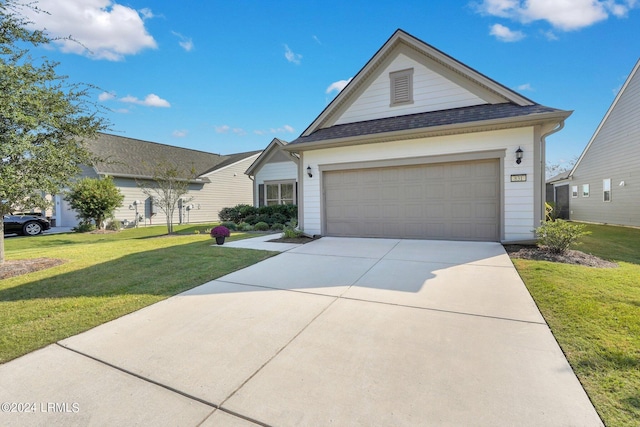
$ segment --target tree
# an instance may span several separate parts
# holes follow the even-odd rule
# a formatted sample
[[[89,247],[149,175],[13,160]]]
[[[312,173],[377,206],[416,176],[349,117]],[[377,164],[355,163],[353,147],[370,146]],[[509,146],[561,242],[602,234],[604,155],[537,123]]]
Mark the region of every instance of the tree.
[[[106,121],[98,116],[94,104],[89,101],[90,85],[67,83],[67,77],[57,75],[55,70],[58,64],[43,58],[36,62],[29,54],[28,46],[35,47],[48,44],[52,41],[45,32],[27,29],[30,23],[21,13],[22,8],[31,6],[22,4],[15,0],[0,0],[0,214],[4,215],[15,210],[47,206],[43,195],[54,194],[69,183],[71,178],[79,173],[81,164],[91,164],[90,155],[83,142],[83,138],[92,138],[98,131],[107,129]],[[0,218],[0,263],[4,263],[4,221]]]
[[[189,193],[189,185],[196,176],[194,168],[188,169],[183,168],[178,165],[165,160],[152,167],[152,176],[151,180],[137,183],[144,194],[153,199],[153,203],[165,213],[168,234],[173,234],[173,221],[174,213],[180,199],[183,203],[187,203],[193,199],[193,197],[183,197]]]
[[[113,215],[114,210],[122,204],[124,196],[116,186],[110,176],[103,179],[85,178],[80,180],[73,184],[66,197],[72,208],[78,212],[78,218],[85,222],[93,220],[97,227],[104,228],[104,221]]]

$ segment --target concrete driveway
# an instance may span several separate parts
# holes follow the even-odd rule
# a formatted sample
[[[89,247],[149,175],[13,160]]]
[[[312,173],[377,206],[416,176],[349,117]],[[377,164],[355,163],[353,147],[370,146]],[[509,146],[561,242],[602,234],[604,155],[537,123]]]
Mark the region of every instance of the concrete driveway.
[[[464,242],[322,238],[221,278],[164,301],[0,366],[0,402],[35,403],[32,413],[0,413],[0,425],[48,425],[315,426],[333,425],[392,426],[412,425],[457,426],[601,426],[601,421],[500,244]]]

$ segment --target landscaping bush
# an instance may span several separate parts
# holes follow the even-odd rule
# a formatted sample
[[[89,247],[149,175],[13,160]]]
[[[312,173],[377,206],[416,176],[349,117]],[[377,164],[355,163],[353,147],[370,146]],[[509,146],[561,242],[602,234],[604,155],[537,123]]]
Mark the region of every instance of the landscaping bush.
[[[240,222],[237,227],[238,231],[251,231],[253,230],[253,226],[250,224],[244,222]]]
[[[556,219],[558,220],[545,222],[539,227],[535,231],[538,237],[538,245],[548,250],[553,253],[561,254],[565,253],[572,244],[578,244],[577,240],[581,237],[592,233],[584,230],[586,226],[583,224],[576,224],[565,221],[561,219]]]
[[[83,222],[72,228],[72,231],[80,233],[84,233],[88,232],[93,231],[97,228],[96,227],[93,223],[89,222]]]
[[[268,231],[270,227],[268,223],[264,222],[259,222],[254,225],[254,230],[259,231]]]
[[[275,223],[271,226],[271,230],[279,231],[283,230],[285,226],[281,223]]]
[[[115,219],[112,219],[108,221],[106,225],[106,229],[112,231],[119,231],[122,227],[121,223],[119,220]]]
[[[237,224],[231,221],[226,221],[219,224],[227,228],[232,231],[236,231],[237,229]]]
[[[256,208],[250,205],[241,204],[234,207],[227,207],[222,209],[219,213],[219,219],[223,222],[231,222],[238,224],[243,222],[254,225],[260,222],[265,222],[270,225],[277,223],[285,223],[293,219],[297,219],[297,205],[273,205]]]
[[[282,237],[285,238],[296,238],[302,236],[302,231],[297,229],[297,219],[293,219],[287,223],[283,230],[283,234]]]

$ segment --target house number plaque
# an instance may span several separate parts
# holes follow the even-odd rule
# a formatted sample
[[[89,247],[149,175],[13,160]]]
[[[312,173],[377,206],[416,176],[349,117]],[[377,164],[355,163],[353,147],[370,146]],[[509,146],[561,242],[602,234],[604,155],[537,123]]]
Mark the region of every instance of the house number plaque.
[[[527,181],[527,175],[525,174],[513,174],[509,177],[511,178],[511,182],[523,182]]]

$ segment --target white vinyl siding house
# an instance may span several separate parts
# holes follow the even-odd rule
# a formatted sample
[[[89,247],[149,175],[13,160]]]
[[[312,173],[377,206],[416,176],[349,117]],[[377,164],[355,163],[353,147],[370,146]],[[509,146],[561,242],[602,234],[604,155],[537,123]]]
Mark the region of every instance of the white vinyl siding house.
[[[554,183],[556,189],[562,185],[581,186],[588,185],[589,197],[571,198],[569,204],[570,220],[632,226],[640,226],[640,125],[640,60],[638,60],[573,168],[566,179]]]
[[[253,178],[253,205],[257,207],[276,204],[297,204],[298,196],[297,192],[298,170],[298,157],[281,149],[288,143],[275,138],[255,160],[244,173]]]
[[[528,241],[534,239],[533,230],[543,217],[544,183],[544,137],[558,130],[570,112],[545,107],[524,98],[399,29],[299,138],[283,148],[298,154],[300,184],[299,221],[306,234],[313,235],[500,241]],[[399,77],[411,77],[399,92],[394,86]],[[516,152],[519,148],[524,152],[522,163],[516,163]],[[308,166],[311,170],[311,178],[305,173]]]

